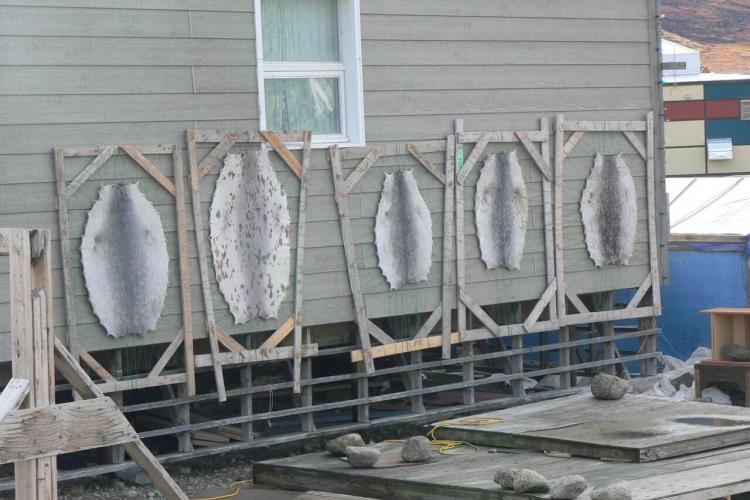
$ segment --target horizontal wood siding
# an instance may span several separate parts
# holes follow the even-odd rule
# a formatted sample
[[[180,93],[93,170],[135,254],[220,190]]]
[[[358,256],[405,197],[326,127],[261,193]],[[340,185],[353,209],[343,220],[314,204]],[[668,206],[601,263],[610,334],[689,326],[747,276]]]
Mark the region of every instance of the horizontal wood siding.
[[[60,328],[65,320],[51,150],[53,146],[183,143],[186,128],[258,128],[253,1],[245,0],[0,0],[0,225],[51,228],[54,234],[55,324]],[[648,0],[529,0],[522,2],[511,0],[361,0],[363,65],[367,143],[441,139],[453,131],[454,118],[464,117],[466,130],[537,129],[540,119],[563,111],[569,119],[642,119],[653,99],[650,75]],[[175,208],[168,194],[124,157],[113,157],[70,201],[75,301],[82,346],[91,350],[169,341],[180,325]],[[441,186],[410,158],[381,159],[349,196],[353,230],[368,314],[373,318],[433,310],[439,301],[443,198]],[[142,338],[109,339],[98,324],[86,297],[78,248],[87,215],[101,184],[123,179],[137,181],[162,216],[170,257],[170,287],[158,331]],[[373,228],[384,173],[397,168],[413,168],[433,218],[433,263],[427,283],[391,293],[377,266]],[[308,203],[304,298],[306,324],[352,321],[351,300],[329,165],[322,150],[313,152]],[[540,175],[519,149],[531,205],[526,253],[520,271],[486,271],[479,257],[473,219],[473,177],[466,187],[467,289],[482,304],[538,298],[545,286]],[[578,148],[569,162],[574,175],[566,191],[566,280],[600,289],[639,286],[641,278],[622,271],[594,271],[586,254],[574,200],[591,165]],[[190,219],[190,268],[196,338],[205,337],[195,237]],[[0,360],[8,360],[9,337],[7,260],[1,258],[0,269]],[[235,327],[210,271],[218,322],[230,332],[270,330],[278,321],[258,321]],[[285,166],[276,165],[296,223],[298,183]],[[205,218],[217,176],[214,171],[202,183]],[[635,264],[638,269],[648,263],[641,230]],[[69,160],[68,181],[85,165],[85,159]],[[292,312],[291,295],[282,306],[280,319]],[[165,158],[156,162],[168,176],[172,172]],[[429,155],[442,168],[442,154]]]

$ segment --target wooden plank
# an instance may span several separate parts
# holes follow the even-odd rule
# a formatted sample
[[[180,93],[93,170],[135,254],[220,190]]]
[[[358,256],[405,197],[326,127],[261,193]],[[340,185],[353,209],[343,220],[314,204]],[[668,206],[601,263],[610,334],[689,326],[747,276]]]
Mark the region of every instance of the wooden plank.
[[[196,390],[193,341],[193,327],[190,267],[190,258],[187,232],[188,228],[187,215],[185,203],[185,185],[182,153],[179,144],[173,144],[172,161],[175,192],[175,200],[176,218],[178,229],[178,247],[180,282],[180,298],[182,317],[182,327],[176,337],[182,336],[182,343],[184,347],[184,362],[187,381],[186,391],[190,395],[195,395]],[[176,345],[174,341],[169,346]],[[171,353],[167,358],[171,357]]]
[[[645,121],[596,121],[574,120],[566,120],[564,126],[565,130],[573,132],[579,131],[590,132],[623,132],[627,131],[640,132],[644,132],[648,129]]]
[[[520,142],[516,132],[504,131],[465,132],[461,131],[456,134],[458,143],[477,143],[485,133],[489,135],[489,142],[496,143],[516,143]],[[521,132],[532,142],[545,142],[549,140],[549,132],[546,130],[530,130]]]
[[[425,321],[414,336],[413,339],[415,340],[427,337],[440,320],[445,309],[443,301],[441,304],[436,307],[430,315]],[[450,313],[450,307],[448,307],[449,315]]]
[[[58,229],[61,249],[63,285],[65,300],[67,336],[66,343],[74,353],[77,352],[77,331],[75,309],[75,301],[72,289],[72,272],[68,207],[65,178],[64,153],[62,148],[57,147],[53,149],[57,197]]]
[[[221,365],[228,365],[261,362],[288,359],[293,359],[293,346],[288,346],[284,347],[279,347],[261,348],[239,352],[221,352],[217,358]],[[196,366],[200,368],[212,366],[212,354],[200,354],[195,356],[196,362]],[[307,344],[302,346],[301,353],[301,357],[310,357],[318,354],[318,344]]]
[[[367,327],[368,333],[376,339],[382,344],[389,344],[395,342],[394,339],[374,323],[368,319],[367,322]]]
[[[96,384],[100,392],[105,393],[120,392],[130,390],[147,388],[175,384],[183,384],[187,381],[185,373],[176,373],[178,374],[161,375],[157,377],[141,378]]]
[[[462,185],[483,153],[491,138],[491,134],[488,132],[484,132],[480,137],[467,160],[465,161],[462,169],[458,173],[457,183]]]
[[[377,358],[413,352],[442,346],[443,341],[441,336],[435,335],[417,339],[413,339],[372,347],[371,350],[373,358]],[[350,355],[352,362],[361,362],[364,358],[364,352],[361,350],[352,351]],[[454,331],[449,337],[450,345],[460,343],[460,334]]]
[[[455,221],[456,267],[456,291],[457,321],[458,330],[461,336],[465,334],[467,326],[467,320],[466,307],[458,295],[465,290],[465,241],[464,228],[465,220],[464,197],[464,186],[459,180],[459,176],[464,165],[457,164],[455,170]],[[462,365],[462,379],[465,384],[474,380],[474,363],[472,359],[474,351],[472,342],[464,342],[461,347],[463,352],[463,356],[470,359]],[[456,161],[457,163],[459,152],[463,158],[463,142],[460,135],[464,132],[464,120],[460,118],[454,121],[454,132],[457,137],[456,144]],[[475,402],[474,386],[468,385],[463,390],[463,404],[472,406]],[[476,138],[476,142],[482,141],[484,137],[483,133]]]
[[[630,143],[631,143],[638,153],[644,160],[648,159],[646,148],[641,140],[636,136],[634,132],[628,131],[623,132],[623,133]]]
[[[556,284],[556,280],[553,279],[552,283],[549,284],[540,298],[537,302],[525,321],[524,326],[527,330],[532,327],[537,321],[544,310],[550,302],[554,295],[555,296],[557,287]]]
[[[22,460],[52,456],[106,446],[126,443],[137,439],[137,435],[121,412],[110,398],[97,398],[43,407],[12,411],[0,425],[0,435],[3,445],[0,449],[0,463],[15,463]]]
[[[9,413],[17,409],[22,403],[30,391],[30,383],[29,379],[16,378],[14,377],[8,382],[0,395],[0,422],[1,424]]]
[[[563,199],[564,194],[563,183],[565,154],[563,150],[565,138],[565,126],[566,122],[563,115],[559,114],[556,119],[555,126],[555,153],[554,158],[555,162],[554,183],[554,220],[555,266],[557,285],[557,313],[560,318],[565,317],[566,311],[565,291],[564,268],[564,261],[563,254],[564,250]]]
[[[586,313],[590,312],[589,310],[578,296],[576,293],[570,292],[566,292],[565,295],[567,298],[573,305],[579,313]]]
[[[527,135],[523,132],[517,132],[516,135],[527,151],[544,177],[548,181],[552,179],[552,173],[548,163],[537,150],[533,142],[530,141]]]
[[[472,298],[463,291],[459,290],[459,298],[488,330],[494,335],[498,335],[500,327],[482,308],[479,304],[475,302]]]
[[[54,338],[54,346],[55,368],[73,387],[76,392],[83,398],[103,398],[104,394],[90,378],[80,366],[73,356],[59,339]]]
[[[184,334],[184,329],[180,329],[178,333],[162,354],[146,377],[150,378],[159,376],[177,350],[183,342],[185,337]],[[186,371],[186,375],[189,383],[190,378]],[[189,393],[189,395],[195,395],[194,391],[193,393]],[[194,359],[191,364],[194,366]],[[195,357],[191,354],[191,358]]]
[[[79,351],[80,360],[90,367],[100,378],[106,382],[113,383],[117,381],[115,379],[89,352],[82,348]]]
[[[75,179],[66,186],[65,191],[66,198],[70,198],[77,190],[81,186],[114,154],[117,148],[114,146],[104,146],[96,157],[77,175]]]
[[[125,450],[149,477],[156,488],[167,498],[173,500],[189,500],[189,497],[185,494],[143,443],[139,438],[135,440],[124,444]]]
[[[176,196],[176,189],[174,183],[169,179],[149,160],[139,151],[137,146],[133,145],[123,145],[119,147],[157,181],[163,187],[174,196]]]
[[[548,284],[555,280],[554,239],[553,214],[553,202],[551,188],[551,180],[542,179],[542,197],[543,207],[544,229],[545,267],[545,272]],[[542,118],[540,121],[540,128],[546,137],[541,143],[541,154],[547,165],[550,165],[549,130],[549,118]],[[550,302],[549,307],[550,319],[553,320],[557,319],[557,300]]]
[[[227,348],[232,351],[239,352],[245,349],[243,345],[237,341],[227,333],[221,328],[215,325],[215,331],[217,336],[217,340],[223,345]]]
[[[260,349],[269,349],[278,346],[295,328],[296,321],[294,316],[291,316],[281,325],[261,344]]]
[[[198,175],[196,176],[199,180],[213,170],[229,151],[237,141],[239,138],[239,133],[235,131],[228,132],[204,159],[197,168],[198,168]],[[189,137],[194,137],[194,135],[189,135]]]
[[[661,300],[659,270],[659,253],[657,237],[657,228],[658,214],[656,213],[655,162],[655,147],[654,142],[655,138],[654,121],[654,113],[650,111],[647,115],[646,124],[647,126],[646,137],[647,162],[646,166],[647,172],[647,187],[649,227],[649,258],[651,271],[652,283],[651,294],[655,315],[661,315]]]
[[[293,341],[294,351],[293,374],[294,387],[292,391],[296,394],[301,393],[302,349],[302,317],[304,309],[303,286],[307,206],[307,194],[309,179],[309,173],[311,157],[311,148],[312,132],[308,130],[304,134],[304,140],[302,156],[302,168],[300,180],[300,188],[297,227],[294,304],[295,310],[294,337]]]
[[[213,368],[215,381],[220,402],[226,401],[226,393],[222,368],[218,361],[219,347],[215,332],[215,321],[213,303],[209,280],[207,253],[205,246],[202,213],[202,205],[200,189],[201,174],[198,165],[196,145],[196,131],[191,129],[186,132],[186,138],[188,146],[188,153],[190,172],[193,213],[193,220],[195,231],[196,247],[197,247],[203,299],[206,318],[206,325],[211,353],[214,359]]]
[[[299,179],[303,179],[303,168],[299,161],[284,144],[282,140],[277,133],[271,130],[259,131],[259,132],[269,144],[271,144],[277,153]]]
[[[631,310],[637,308],[645,295],[650,289],[652,285],[653,281],[652,277],[650,271],[634,295],[631,299],[625,309]],[[580,312],[586,312],[585,310]]]
[[[344,193],[348,193],[361,179],[366,173],[378,160],[382,156],[379,148],[371,148],[367,154],[360,162],[354,170],[353,170],[342,184],[341,188]]]
[[[406,149],[413,158],[415,159],[423,166],[439,181],[444,185],[446,184],[446,176],[441,172],[435,166],[431,161],[420,152],[414,144],[406,144]]]
[[[448,359],[452,356],[449,338],[452,328],[452,322],[451,291],[455,292],[453,274],[451,270],[451,263],[453,258],[455,239],[454,197],[455,193],[455,163],[456,149],[455,135],[448,135],[446,141],[445,181],[443,212],[443,241],[442,270],[442,310],[440,314],[442,318],[441,333],[443,340],[442,359]],[[414,339],[426,336],[433,327],[425,328],[432,316],[417,333]]]
[[[565,143],[562,150],[565,155],[569,155],[580,141],[586,133],[583,131],[578,131],[573,133]]]
[[[332,146],[329,150],[329,155],[333,171],[333,177],[336,194],[336,199],[339,216],[346,261],[347,261],[348,274],[354,305],[355,313],[360,339],[360,345],[364,353],[364,366],[366,374],[371,374],[375,369],[371,352],[368,322],[359,279],[359,275],[349,215],[348,200],[345,189],[342,168],[337,146]]]

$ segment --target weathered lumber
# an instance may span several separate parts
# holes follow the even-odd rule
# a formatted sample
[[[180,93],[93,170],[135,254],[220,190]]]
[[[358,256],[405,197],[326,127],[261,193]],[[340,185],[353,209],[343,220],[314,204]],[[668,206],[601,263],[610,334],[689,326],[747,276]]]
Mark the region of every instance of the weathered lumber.
[[[14,378],[10,378],[12,379],[8,382],[0,395],[0,422],[1,424],[7,415],[18,408],[29,393],[30,389],[30,383],[28,379]]]

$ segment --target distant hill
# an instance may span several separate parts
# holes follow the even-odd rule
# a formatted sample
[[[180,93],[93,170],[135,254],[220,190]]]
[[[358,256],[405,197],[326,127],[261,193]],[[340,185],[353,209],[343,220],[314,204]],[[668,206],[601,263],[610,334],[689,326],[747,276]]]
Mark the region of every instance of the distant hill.
[[[725,73],[750,73],[750,0],[662,0],[662,26],[668,39],[702,51],[702,63],[710,72]]]

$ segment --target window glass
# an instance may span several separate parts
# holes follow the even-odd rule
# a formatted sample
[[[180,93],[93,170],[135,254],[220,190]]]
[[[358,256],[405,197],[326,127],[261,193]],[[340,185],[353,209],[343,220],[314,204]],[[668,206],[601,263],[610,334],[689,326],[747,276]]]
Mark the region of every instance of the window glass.
[[[274,130],[312,130],[313,134],[341,134],[338,78],[274,78],[265,80],[266,128]]]
[[[265,61],[290,61],[294,62],[313,61],[339,61],[339,46],[338,9],[337,0],[262,0],[261,10],[263,39],[263,52]]]

